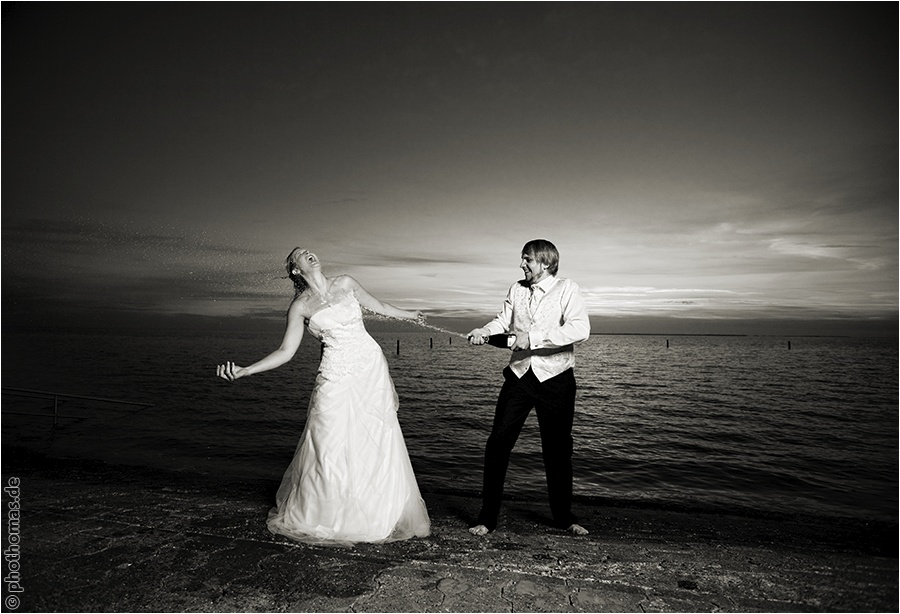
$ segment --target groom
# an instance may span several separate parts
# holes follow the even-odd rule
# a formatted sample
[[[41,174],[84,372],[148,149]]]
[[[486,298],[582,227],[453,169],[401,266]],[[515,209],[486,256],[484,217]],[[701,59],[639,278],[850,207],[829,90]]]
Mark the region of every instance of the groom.
[[[474,329],[468,335],[471,344],[482,345],[491,334],[512,333],[510,365],[503,372],[505,380],[498,398],[492,429],[486,445],[482,496],[483,501],[477,524],[468,530],[476,536],[484,535],[496,528],[510,455],[528,414],[535,407],[538,420],[551,509],[555,524],[578,536],[589,532],[577,523],[577,519],[571,511],[572,489],[572,430],[576,391],[573,344],[587,339],[590,333],[590,325],[584,302],[577,284],[567,279],[556,277],[560,253],[548,240],[538,239],[526,243],[522,250],[520,266],[526,278],[512,285],[497,317],[483,327]]]

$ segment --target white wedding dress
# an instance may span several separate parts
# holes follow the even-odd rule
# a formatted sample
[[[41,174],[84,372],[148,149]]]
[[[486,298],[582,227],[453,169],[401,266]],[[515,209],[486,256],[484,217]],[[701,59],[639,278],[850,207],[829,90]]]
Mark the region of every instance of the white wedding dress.
[[[267,524],[270,531],[305,543],[347,545],[358,542],[386,542],[430,535],[430,521],[415,478],[397,416],[398,399],[382,349],[364,328],[360,305],[352,293],[344,293],[312,316],[307,324],[308,330],[325,344],[323,355],[308,409],[307,422],[292,461],[285,474],[276,496],[276,507],[271,510]]]

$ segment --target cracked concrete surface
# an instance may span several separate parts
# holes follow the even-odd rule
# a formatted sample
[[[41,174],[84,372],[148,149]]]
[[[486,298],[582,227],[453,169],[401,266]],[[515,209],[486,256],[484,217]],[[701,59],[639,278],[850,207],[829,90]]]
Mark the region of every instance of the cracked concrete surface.
[[[541,501],[512,501],[507,504],[498,531],[479,539],[465,531],[477,510],[478,500],[457,494],[424,493],[434,523],[431,537],[390,544],[334,548],[300,545],[268,533],[264,521],[278,483],[231,482],[143,468],[21,457],[4,463],[4,481],[12,475],[21,478],[22,611],[208,611],[455,612],[898,611],[897,525],[819,519],[728,516],[683,511],[582,504],[577,511],[592,534],[578,538],[550,528]]]

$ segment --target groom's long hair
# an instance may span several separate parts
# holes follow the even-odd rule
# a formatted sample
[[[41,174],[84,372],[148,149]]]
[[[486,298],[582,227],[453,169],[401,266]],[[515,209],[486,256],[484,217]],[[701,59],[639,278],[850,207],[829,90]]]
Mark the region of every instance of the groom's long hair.
[[[522,250],[522,254],[529,254],[538,262],[546,265],[550,274],[555,276],[557,274],[559,261],[559,252],[553,243],[544,239],[535,239],[526,243]]]

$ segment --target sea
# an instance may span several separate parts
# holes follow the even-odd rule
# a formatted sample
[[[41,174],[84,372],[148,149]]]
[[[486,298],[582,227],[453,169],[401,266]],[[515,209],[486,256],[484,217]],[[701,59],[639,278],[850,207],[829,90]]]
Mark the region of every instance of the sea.
[[[898,340],[894,338],[647,335],[594,335],[576,347],[577,396],[574,464],[576,505],[656,506],[720,513],[809,515],[896,523],[898,508]],[[133,332],[4,332],[2,345],[3,443],[59,458],[93,459],[233,480],[280,480],[301,434],[320,356],[319,342],[307,335],[294,359],[282,368],[231,383],[216,377],[216,365],[228,360],[247,365],[278,347],[282,331],[154,331]],[[474,347],[452,333],[372,332],[384,351],[400,400],[399,418],[416,475],[425,498],[446,493],[479,495],[483,456],[508,351],[488,346]],[[532,412],[513,453],[505,490],[508,497],[546,501],[546,490],[536,418]],[[92,398],[35,397],[34,390]]]

